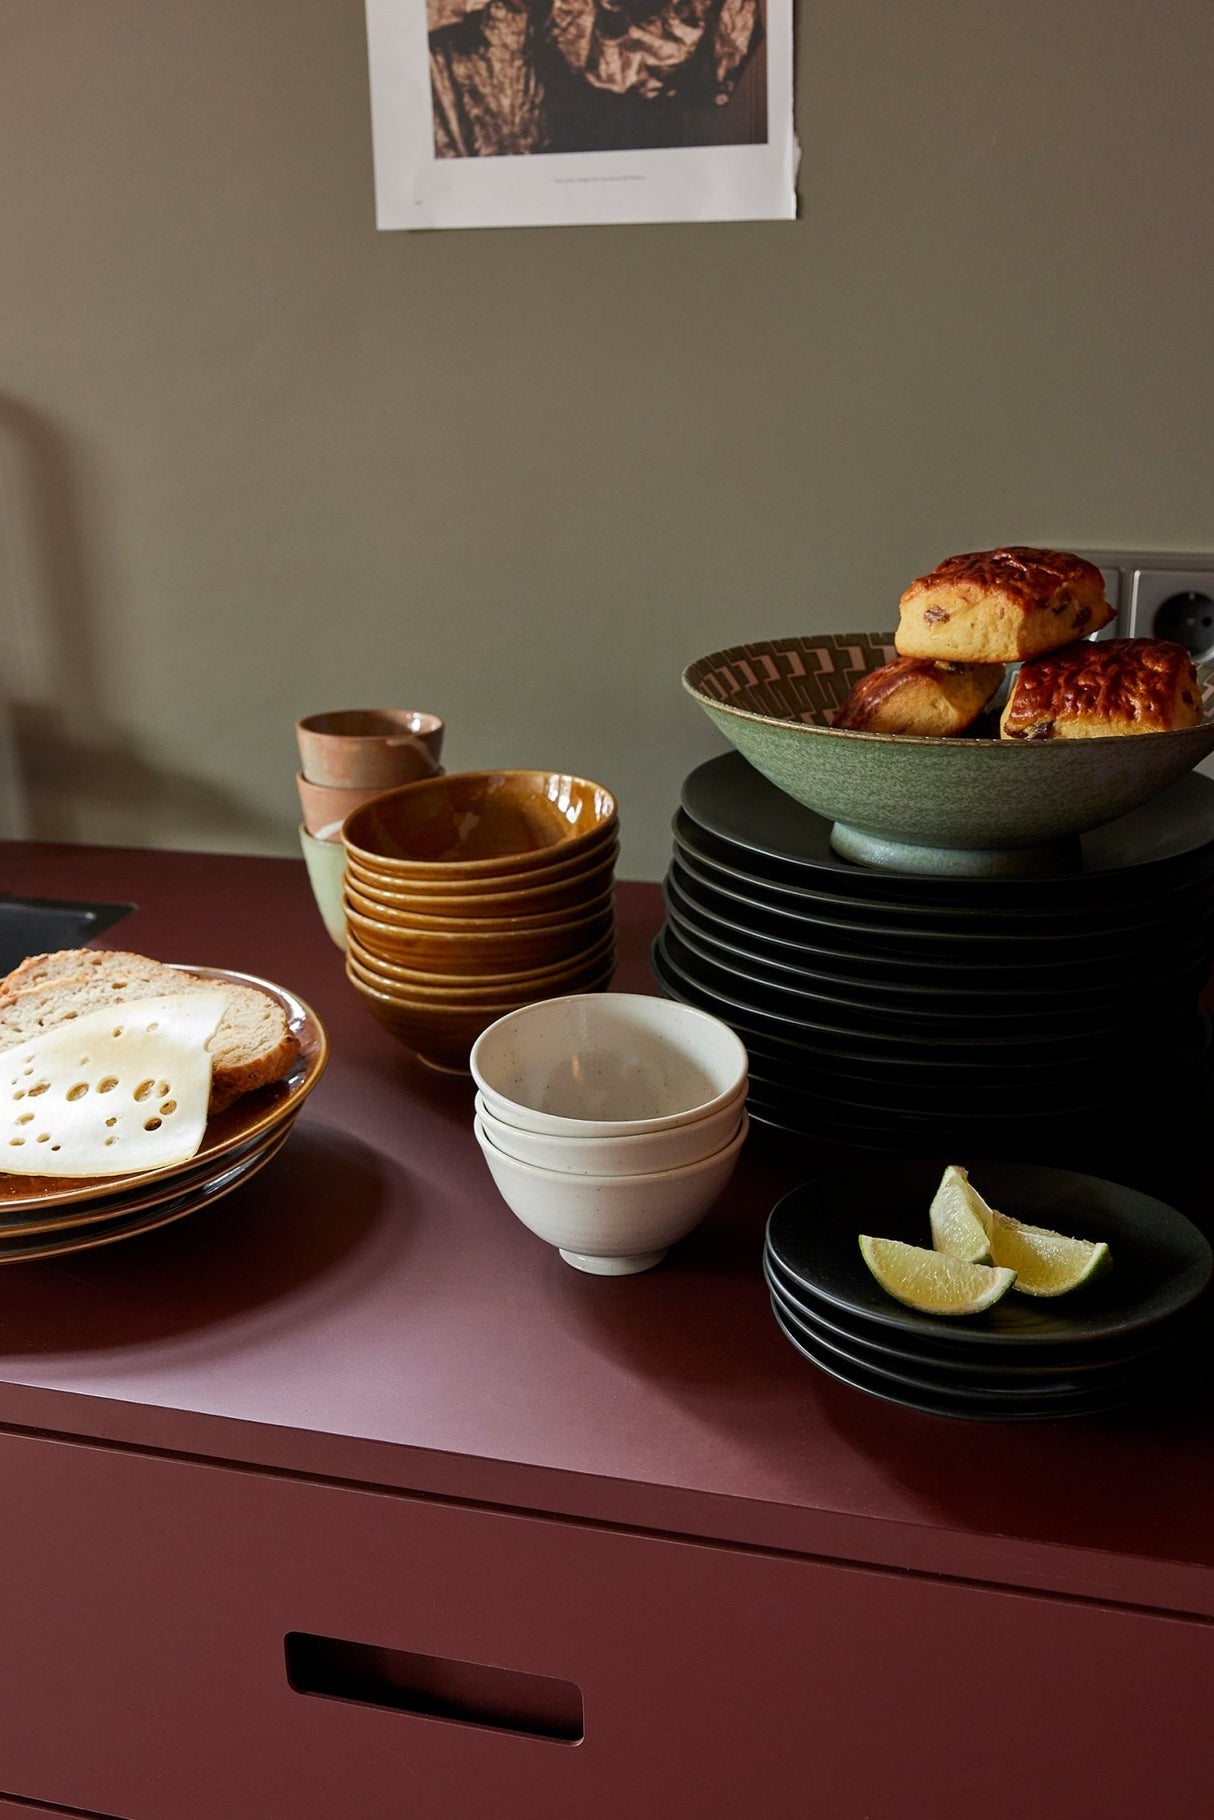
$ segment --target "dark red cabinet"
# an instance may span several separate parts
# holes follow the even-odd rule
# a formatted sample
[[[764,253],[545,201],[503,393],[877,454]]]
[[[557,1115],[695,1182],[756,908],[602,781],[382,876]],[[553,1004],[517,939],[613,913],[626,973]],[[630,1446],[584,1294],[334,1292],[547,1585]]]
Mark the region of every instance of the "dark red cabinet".
[[[426,1074],[361,1013],[294,862],[0,846],[0,890],[137,904],[110,945],[278,978],[314,1005],[331,1037],[331,1065],[280,1157],[207,1215],[104,1251],[0,1271],[0,1814],[136,1820],[829,1820],[1134,1820],[1204,1816],[1214,1778],[1214,1399],[1204,1379],[1156,1412],[1100,1422],[1012,1426],[952,1423],[882,1405],[816,1373],[774,1330],[759,1272],[763,1219],[775,1197],[820,1161],[816,1145],[751,1144],[722,1203],[657,1272],[618,1281],[582,1279],[515,1222],[496,1197],[471,1137],[471,1084]],[[621,986],[644,990],[657,888],[621,888]]]

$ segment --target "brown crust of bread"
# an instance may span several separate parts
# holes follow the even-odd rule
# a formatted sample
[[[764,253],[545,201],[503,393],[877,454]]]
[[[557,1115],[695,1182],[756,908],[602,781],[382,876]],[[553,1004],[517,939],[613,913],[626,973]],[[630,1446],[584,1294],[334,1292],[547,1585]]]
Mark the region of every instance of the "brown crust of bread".
[[[1082,643],[1022,665],[1000,721],[1003,738],[1025,740],[1118,736],[1175,730],[1200,724],[1203,717],[1202,699],[1192,658],[1184,647],[1171,641],[1130,638],[1094,644]]]
[[[913,657],[900,657],[863,675],[833,717],[832,725],[846,730],[917,736],[954,737],[964,734],[976,721],[999,688],[1005,674],[1004,665],[963,665]]]
[[[902,596],[895,645],[901,654],[964,662],[1011,662],[1061,648],[1109,624],[1116,615],[1106,598],[1102,573],[1095,565],[1075,555],[1027,546],[1010,546],[1002,549],[954,555],[911,583]]]
[[[129,1002],[154,994],[221,990],[228,996],[228,1006],[212,1041],[212,1085],[209,1111],[213,1116],[245,1093],[286,1077],[300,1054],[299,1041],[278,1001],[256,986],[197,975],[123,950],[64,950],[27,958],[0,981],[0,1049],[102,1004]]]

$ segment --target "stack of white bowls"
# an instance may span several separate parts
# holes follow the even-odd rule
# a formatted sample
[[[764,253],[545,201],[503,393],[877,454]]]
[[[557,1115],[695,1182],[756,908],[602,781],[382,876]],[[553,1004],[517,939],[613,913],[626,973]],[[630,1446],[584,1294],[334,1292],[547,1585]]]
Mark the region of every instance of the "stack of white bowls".
[[[704,1217],[728,1182],[747,1134],[747,1051],[738,1036],[718,1018],[672,1000],[609,993],[559,997],[514,1010],[485,1029],[472,1047],[470,1064],[476,1087],[474,1131],[495,1185],[518,1219],[577,1269],[604,1275],[632,1274],[652,1267]]]

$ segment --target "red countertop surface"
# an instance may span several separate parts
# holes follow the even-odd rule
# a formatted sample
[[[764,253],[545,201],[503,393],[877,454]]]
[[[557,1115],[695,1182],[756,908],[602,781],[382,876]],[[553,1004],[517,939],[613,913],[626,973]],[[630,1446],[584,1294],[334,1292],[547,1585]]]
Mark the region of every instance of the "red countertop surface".
[[[0,845],[0,893],[133,903],[99,943],[184,963],[232,968],[279,981],[310,1003],[329,1031],[331,1060],[284,1149],[256,1178],[204,1212],[126,1243],[0,1270],[0,1426],[555,1515],[1214,1616],[1214,1460],[1209,1369],[1150,1409],[1075,1422],[993,1425],[934,1418],[881,1402],[828,1378],[799,1356],[775,1328],[759,1269],[765,1218],[781,1192],[847,1159],[821,1139],[753,1130],[734,1180],[701,1227],[649,1274],[617,1279],[581,1276],[518,1223],[495,1193],[471,1133],[472,1081],[436,1075],[392,1042],[359,1005],[313,905],[302,861],[11,843]],[[662,913],[657,885],[621,884],[619,990],[654,990],[646,954]],[[1187,1212],[1199,1218],[1205,1195],[1196,1167],[1186,1178]]]

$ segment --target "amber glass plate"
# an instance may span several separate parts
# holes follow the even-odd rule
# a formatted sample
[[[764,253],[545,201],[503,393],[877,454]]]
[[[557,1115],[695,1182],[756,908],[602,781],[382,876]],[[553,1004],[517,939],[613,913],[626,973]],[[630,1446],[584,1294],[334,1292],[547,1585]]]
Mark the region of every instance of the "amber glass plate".
[[[158,1184],[166,1194],[219,1173],[281,1125],[292,1123],[304,1099],[320,1079],[328,1058],[328,1039],[320,1020],[302,1000],[284,988],[250,975],[215,968],[182,966],[180,970],[200,978],[259,988],[279,1002],[300,1044],[300,1053],[290,1074],[282,1080],[244,1095],[208,1122],[202,1145],[191,1159],[159,1169],[105,1178],[49,1179],[7,1174],[0,1175],[0,1235],[49,1229],[58,1223],[57,1210],[79,1203],[97,1204],[102,1213],[112,1201],[126,1202],[134,1192],[144,1205],[144,1189]]]
[[[156,1197],[150,1196],[137,1207],[117,1207],[113,1203],[37,1231],[28,1230],[22,1235],[0,1237],[0,1265],[40,1259],[92,1249],[159,1228],[198,1211],[236,1189],[262,1169],[286,1143],[293,1120],[259,1144],[252,1153],[213,1171],[209,1178],[182,1190],[175,1186]]]

